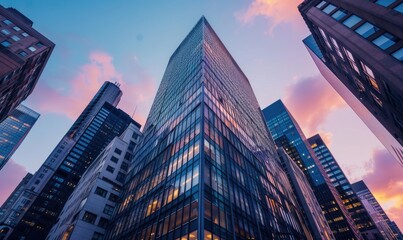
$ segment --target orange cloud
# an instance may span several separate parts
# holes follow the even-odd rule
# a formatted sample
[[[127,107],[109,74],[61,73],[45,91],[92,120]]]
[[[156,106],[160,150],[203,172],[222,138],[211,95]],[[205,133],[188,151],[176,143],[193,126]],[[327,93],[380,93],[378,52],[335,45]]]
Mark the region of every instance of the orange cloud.
[[[374,151],[371,160],[373,164],[373,171],[364,176],[363,179],[370,189],[371,191],[382,206],[391,220],[396,222],[400,229],[403,229],[403,169],[390,154],[386,149],[379,150],[379,149]]]
[[[55,113],[65,115],[72,120],[76,119],[98,90],[105,81],[117,82],[121,84],[121,88],[123,92],[123,96],[119,107],[131,115],[136,104],[140,110],[136,112],[135,119],[140,122],[144,123],[148,109],[151,104],[152,98],[154,96],[156,87],[155,81],[138,63],[136,58],[133,58],[128,67],[128,74],[125,75],[118,71],[113,63],[113,57],[106,53],[99,51],[95,51],[89,54],[89,62],[81,66],[73,78],[63,80],[69,88],[64,89],[54,89],[43,81],[39,83],[30,99],[39,111]]]
[[[236,13],[237,18],[244,24],[252,22],[256,17],[262,17],[268,20],[270,34],[274,29],[278,24],[287,23],[295,24],[299,26],[302,22],[302,18],[299,13],[297,7],[301,2],[301,0],[254,0],[249,6],[247,10],[242,12]]]
[[[330,137],[331,139],[332,134],[319,130],[320,126],[325,122],[327,117],[331,112],[347,106],[346,104],[333,88],[319,75],[318,76],[301,79],[297,79],[293,84],[287,86],[285,92],[284,102],[299,124],[307,137],[311,136],[317,133],[320,133],[322,137],[327,144],[331,143]]]
[[[21,165],[17,163],[12,159],[10,159],[3,168],[0,172],[0,205],[2,205],[16,187],[27,173],[27,172],[26,168]]]

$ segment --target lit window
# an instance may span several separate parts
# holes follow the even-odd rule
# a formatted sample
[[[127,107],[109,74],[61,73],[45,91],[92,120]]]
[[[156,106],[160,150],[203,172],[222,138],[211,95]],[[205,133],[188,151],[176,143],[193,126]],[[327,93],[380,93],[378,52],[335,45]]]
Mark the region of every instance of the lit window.
[[[323,1],[319,3],[316,7],[318,8],[322,8],[326,3],[326,1]]]
[[[24,32],[20,34],[24,37],[28,37],[30,35]]]
[[[5,47],[8,47],[12,44],[6,40],[2,42],[1,41],[1,45]]]
[[[10,33],[11,32],[6,29],[4,29],[0,31],[2,32],[2,33],[6,35],[9,35]]]
[[[32,46],[31,45],[28,49],[32,52],[35,52],[36,50],[36,48]]]
[[[389,6],[397,0],[377,0],[375,3],[382,6],[387,7]]]
[[[9,20],[7,19],[2,22],[5,23],[7,25],[9,25],[13,23]]]
[[[335,8],[336,10],[336,6],[335,6],[331,4],[330,4],[322,10],[324,12],[328,14],[331,13]]]
[[[396,37],[389,33],[385,33],[383,34],[374,40],[372,42],[379,47],[384,50],[395,44],[397,40]]]
[[[403,13],[403,3],[400,3],[400,4],[393,8],[395,10],[401,13]]]
[[[97,215],[87,211],[84,214],[84,215],[82,219],[84,221],[92,224],[96,222],[95,221],[97,217]]]
[[[354,31],[358,32],[357,33],[366,38],[370,36],[379,30],[379,28],[378,28],[372,24],[368,22],[366,22]]]
[[[15,41],[19,41],[21,39],[17,36],[13,35],[11,38]]]
[[[343,22],[344,25],[350,28],[351,28],[356,25],[356,24],[362,20],[361,18],[355,15],[353,15],[351,16],[344,21]]]
[[[13,29],[16,31],[20,31],[21,30],[18,26],[14,26]]]
[[[347,15],[347,11],[343,9],[341,9],[337,11],[332,15],[332,18],[336,19],[338,21],[343,18],[343,17]]]
[[[403,61],[403,48],[398,49],[400,50],[395,51],[392,55],[394,57],[400,61]]]

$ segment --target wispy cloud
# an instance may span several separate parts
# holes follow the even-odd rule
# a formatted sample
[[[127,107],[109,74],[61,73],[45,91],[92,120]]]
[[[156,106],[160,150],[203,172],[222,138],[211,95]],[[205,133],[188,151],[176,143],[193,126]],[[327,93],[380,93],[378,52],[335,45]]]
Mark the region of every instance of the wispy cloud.
[[[58,80],[66,82],[68,87],[63,89],[55,89],[44,81],[40,81],[30,99],[29,99],[38,110],[44,113],[50,112],[64,115],[73,120],[75,120],[89,102],[100,87],[106,81],[117,82],[121,84],[121,88],[123,92],[123,96],[119,107],[131,114],[135,105],[141,106],[135,116],[136,120],[143,123],[155,92],[156,86],[154,78],[147,73],[139,64],[137,58],[133,57],[126,75],[117,70],[113,62],[113,57],[105,52],[99,51],[94,51],[89,54],[88,63],[79,67],[73,78],[63,80],[63,76]]]
[[[372,159],[371,160],[373,164],[373,171],[364,176],[363,179],[377,199],[381,204],[389,217],[397,223],[400,229],[403,229],[403,170],[401,167],[388,151],[384,149],[373,151]]]
[[[248,7],[245,11],[243,11],[236,13],[236,16],[242,23],[247,24],[253,22],[256,17],[262,17],[267,20],[269,29],[268,30],[269,34],[280,24],[287,23],[299,26],[301,25],[302,19],[298,11],[297,7],[301,2],[301,0],[254,0]]]
[[[309,137],[317,133],[321,134],[321,136],[328,145],[330,145],[332,133],[322,131],[320,127],[326,120],[330,113],[347,106],[345,102],[342,99],[328,83],[328,82],[318,75],[313,77],[303,78],[296,79],[294,83],[286,87],[285,92],[285,96],[283,99],[287,107],[296,119],[306,136]]]
[[[16,162],[12,159],[10,159],[0,172],[0,205],[2,205],[22,179],[27,173],[27,172],[26,168]]]

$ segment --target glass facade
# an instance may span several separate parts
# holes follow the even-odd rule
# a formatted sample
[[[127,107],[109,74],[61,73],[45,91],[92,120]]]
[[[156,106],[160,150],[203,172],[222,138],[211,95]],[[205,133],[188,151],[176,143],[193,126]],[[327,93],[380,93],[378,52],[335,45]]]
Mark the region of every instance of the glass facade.
[[[387,235],[385,237],[386,239],[403,240],[403,235],[394,223],[389,218],[383,209],[370,190],[367,186],[363,180],[354,183],[350,185],[353,190],[362,201],[369,212],[373,209],[376,213],[370,214],[382,218],[377,220],[373,217],[374,220],[380,230],[383,230],[383,235]],[[389,226],[382,226],[384,222]]]
[[[84,172],[98,155],[109,143],[115,136],[120,136],[130,123],[136,123],[124,112],[105,102],[101,108],[92,119],[83,132],[78,138],[72,149],[68,153],[39,194],[13,231],[10,239],[25,237],[25,239],[44,239],[55,222],[66,201],[76,186]]]
[[[154,101],[143,132],[144,137],[140,142],[134,158],[124,192],[124,198],[117,211],[106,238],[111,239],[261,239],[267,238],[302,239],[313,239],[303,221],[286,175],[277,162],[274,145],[269,138],[258,104],[249,82],[203,16],[171,57]]]
[[[6,119],[0,123],[0,170],[1,170],[14,153],[25,138],[32,127],[40,116],[38,113],[27,107],[23,105],[19,105],[16,109],[14,109]]]
[[[264,109],[263,112],[269,130],[278,147],[282,147],[286,152],[300,168],[304,173],[319,203],[331,229],[336,239],[359,239],[361,237],[356,228],[351,217],[345,208],[337,191],[333,186],[316,156],[307,141],[302,131],[281,100],[279,100]]]
[[[373,221],[356,194],[353,190],[350,183],[328,148],[323,141],[319,135],[315,135],[308,139],[308,141],[314,151],[316,156],[320,162],[331,182],[338,192],[341,197],[343,203],[346,208],[349,212],[359,230],[365,239],[382,239],[381,232],[377,228]]]

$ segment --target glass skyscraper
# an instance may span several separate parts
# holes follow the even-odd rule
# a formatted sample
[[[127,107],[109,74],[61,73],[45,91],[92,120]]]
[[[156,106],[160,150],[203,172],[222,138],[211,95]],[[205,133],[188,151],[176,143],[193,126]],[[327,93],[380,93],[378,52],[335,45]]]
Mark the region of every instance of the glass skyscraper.
[[[29,108],[23,105],[19,105],[16,109],[14,109],[6,119],[0,123],[0,170],[1,170],[17,149],[25,138],[32,127],[36,122],[40,115],[36,112]]]
[[[303,41],[318,68],[324,77],[365,123],[388,150],[399,162],[403,167],[403,104],[403,55],[403,2],[399,0],[371,0],[367,1],[347,0],[342,1],[336,0],[305,0],[300,4],[299,9],[312,35]]]
[[[282,147],[286,152],[303,171],[311,186],[332,231],[336,239],[363,239],[358,231],[351,217],[342,202],[340,195],[332,184],[325,171],[316,157],[300,127],[281,100],[279,100],[262,110],[268,127],[273,138],[278,147]]]
[[[16,202],[13,207],[16,211],[5,219],[4,224],[14,228],[9,239],[44,239],[55,222],[69,196],[75,188],[82,175],[98,155],[109,143],[115,137],[121,135],[131,122],[136,124],[132,118],[121,110],[115,107],[119,101],[122,93],[118,85],[109,82],[105,82],[69,130],[29,182],[23,194]]]
[[[387,239],[387,237],[382,235],[380,231],[377,227],[355,192],[353,190],[350,183],[344,173],[328,148],[320,136],[318,134],[309,138],[308,141],[314,151],[316,156],[329,178],[341,197],[343,203],[350,214],[359,230],[365,239],[371,240],[382,239],[382,238]]]
[[[303,213],[314,239],[327,239],[325,240],[335,239],[331,230],[313,191],[305,175],[300,168],[288,155],[283,148],[279,148],[278,151],[279,155],[279,159],[283,168],[286,172]]]
[[[144,138],[139,143],[123,194],[123,200],[115,213],[115,217],[106,237],[108,239],[290,239],[313,239],[305,224],[286,175],[279,165],[274,144],[270,139],[258,104],[248,80],[203,16],[173,54],[170,59],[143,131]]]
[[[375,210],[376,213],[372,213],[371,216],[375,216],[373,218],[376,224],[381,226],[377,228],[384,230],[384,235],[389,236],[389,231],[392,231],[392,237],[388,237],[387,239],[392,239],[403,240],[403,234],[397,226],[395,222],[391,221],[381,206],[367,186],[364,181],[361,180],[351,185],[352,188],[361,200],[368,212]],[[383,226],[385,222],[388,227]]]

